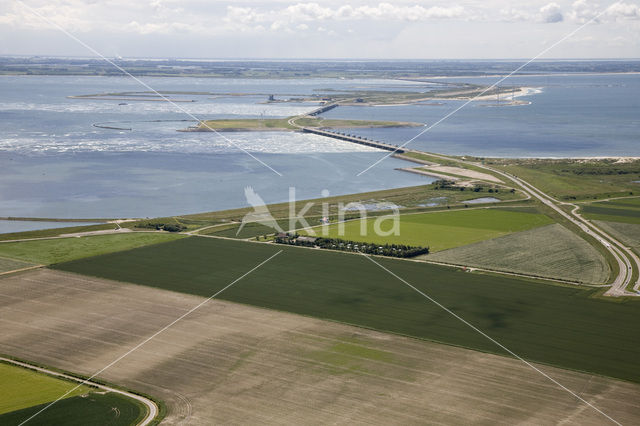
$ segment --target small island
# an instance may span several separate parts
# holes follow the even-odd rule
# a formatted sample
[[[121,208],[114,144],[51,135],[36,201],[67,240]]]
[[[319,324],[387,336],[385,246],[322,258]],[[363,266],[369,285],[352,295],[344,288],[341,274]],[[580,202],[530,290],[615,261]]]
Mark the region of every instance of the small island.
[[[330,128],[334,129],[355,128],[415,127],[423,126],[422,123],[390,121],[359,120],[339,119],[324,119],[320,117],[306,116],[300,117],[277,118],[267,119],[232,119],[206,120],[200,121],[197,125],[188,127],[179,131],[188,132],[237,131],[296,131],[302,128]]]

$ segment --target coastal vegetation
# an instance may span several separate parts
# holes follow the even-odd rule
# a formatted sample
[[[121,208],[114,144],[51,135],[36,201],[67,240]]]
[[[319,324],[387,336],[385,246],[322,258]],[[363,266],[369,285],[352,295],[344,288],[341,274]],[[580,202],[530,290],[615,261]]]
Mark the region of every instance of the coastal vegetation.
[[[118,226],[135,230],[155,230],[158,224],[169,225],[179,225],[182,231],[194,231],[204,229],[198,233],[237,238],[249,238],[274,233],[273,229],[257,224],[249,223],[245,225],[239,235],[235,235],[244,215],[252,211],[252,208],[238,208],[226,210],[160,218],[121,221],[118,225],[111,223],[0,234],[0,241],[55,237],[84,232],[115,230]],[[479,194],[468,188],[461,192],[458,188],[443,188],[438,182],[433,184],[399,188],[361,193],[298,201],[299,209],[309,201],[313,205],[303,216],[312,225],[319,225],[324,214],[322,203],[326,203],[330,221],[336,221],[340,212],[340,204],[359,203],[369,206],[384,202],[395,205],[404,212],[464,208],[464,202],[478,198]],[[268,204],[269,211],[277,220],[283,230],[288,231],[289,203]],[[519,191],[507,189],[490,194],[500,202],[527,202]],[[344,219],[360,218],[360,211],[344,212]],[[367,210],[367,216],[376,216],[388,213],[383,210]]]
[[[374,204],[383,202],[395,205],[404,210],[424,209],[428,210],[439,209],[445,209],[452,206],[463,206],[462,202],[478,198],[478,194],[471,191],[441,189],[438,184],[432,184],[336,196],[298,201],[301,207],[309,201],[313,205],[305,212],[305,217],[312,217],[321,218],[324,214],[322,205],[326,203],[329,215],[334,216],[338,215],[340,206],[350,203]],[[240,208],[179,216],[181,222],[190,221],[206,221],[217,222],[225,220],[241,220],[244,215],[254,210],[250,208]],[[277,203],[268,205],[270,214],[277,219],[285,219],[289,217],[289,203]],[[519,191],[501,191],[491,196],[501,201],[527,201]],[[384,214],[384,212],[377,212],[371,211],[367,214]],[[136,222],[131,222],[122,226],[129,226]]]
[[[291,124],[290,121],[293,117],[279,119],[233,119],[205,120],[201,122],[195,127],[185,129],[185,131],[199,131],[197,132],[218,131],[290,131],[299,130],[299,127]],[[313,117],[302,117],[295,120],[299,126],[318,128],[355,128],[396,127],[419,126],[422,124],[417,123],[386,121],[356,120],[336,119],[328,119]]]
[[[8,241],[22,239],[45,238],[55,237],[61,235],[82,232],[92,232],[97,231],[112,230],[116,229],[116,225],[111,223],[104,223],[106,224],[79,226],[56,228],[28,231],[8,233],[4,233],[0,234],[0,241]]]
[[[191,237],[167,243],[93,257],[56,265],[57,269],[208,297],[246,273],[248,266],[258,264],[281,250],[281,254],[217,296],[231,301],[327,319],[503,355],[508,355],[490,341],[465,325],[361,255],[303,248],[198,237]],[[377,257],[376,261],[525,359],[632,381],[640,383],[640,339],[634,331],[640,316],[635,303],[622,301],[614,302],[595,297],[596,291],[571,286],[551,285],[514,277],[464,272],[458,269],[416,262]]]
[[[547,159],[487,159],[485,163],[520,177],[546,193],[560,200],[576,200],[599,199],[631,195],[640,193],[640,159],[566,159],[559,160]]]
[[[185,237],[184,236],[165,233],[147,232],[112,234],[38,240],[0,243],[0,255],[7,258],[42,264],[50,264],[60,262],[138,247],[166,242]]]

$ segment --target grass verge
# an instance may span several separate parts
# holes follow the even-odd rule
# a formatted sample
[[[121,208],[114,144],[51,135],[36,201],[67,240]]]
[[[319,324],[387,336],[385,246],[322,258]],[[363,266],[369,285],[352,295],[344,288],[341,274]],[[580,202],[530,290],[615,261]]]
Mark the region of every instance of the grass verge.
[[[120,251],[143,246],[171,241],[185,237],[180,235],[165,233],[147,233],[138,232],[134,233],[113,234],[64,238],[4,243],[0,244],[0,256],[30,262],[42,264],[48,264],[67,261],[84,257],[88,257],[106,253]]]

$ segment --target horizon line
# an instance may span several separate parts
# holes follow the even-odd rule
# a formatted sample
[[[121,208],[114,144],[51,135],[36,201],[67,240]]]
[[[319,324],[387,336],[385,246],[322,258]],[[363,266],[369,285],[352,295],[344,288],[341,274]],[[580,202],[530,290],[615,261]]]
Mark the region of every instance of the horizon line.
[[[246,61],[265,62],[274,61],[297,62],[329,61],[342,62],[420,62],[443,61],[468,61],[472,62],[481,61],[495,62],[502,61],[520,61],[524,58],[510,58],[506,57],[500,58],[434,58],[352,58],[318,57],[313,58],[275,57],[221,57],[217,58],[213,57],[177,57],[169,56],[165,57],[153,56],[125,56],[115,55],[110,57],[120,60],[154,60],[158,61],[169,60],[192,61]],[[559,57],[555,58],[546,58],[537,60],[536,62],[560,62],[603,61],[640,61],[640,57],[584,57],[568,58]],[[0,58],[29,58],[74,59],[101,60],[92,56],[72,55],[37,54],[0,54]]]

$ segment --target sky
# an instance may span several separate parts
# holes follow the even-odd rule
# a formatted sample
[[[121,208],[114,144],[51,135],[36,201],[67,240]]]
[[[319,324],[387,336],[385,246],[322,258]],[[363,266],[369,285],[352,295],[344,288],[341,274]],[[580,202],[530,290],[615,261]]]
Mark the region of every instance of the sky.
[[[110,57],[193,58],[302,58],[371,59],[465,59],[532,58],[588,22],[586,26],[544,54],[541,58],[640,58],[640,0],[604,1],[493,0],[479,1],[420,1],[364,2],[357,0],[303,2],[292,0],[255,1],[161,0],[2,0],[0,4],[0,55],[95,56],[87,48],[68,35],[71,34],[103,55]]]

